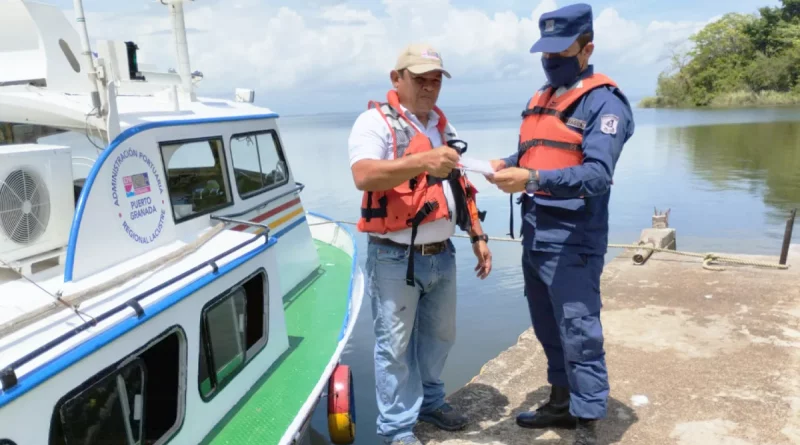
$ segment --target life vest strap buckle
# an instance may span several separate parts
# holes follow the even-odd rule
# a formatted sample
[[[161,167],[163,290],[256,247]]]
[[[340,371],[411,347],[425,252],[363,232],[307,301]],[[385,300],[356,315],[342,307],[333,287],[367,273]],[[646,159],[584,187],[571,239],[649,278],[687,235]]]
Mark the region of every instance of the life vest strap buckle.
[[[406,221],[407,225],[414,227],[418,226],[426,217],[436,209],[439,205],[437,201],[427,201],[417,213],[411,218]]]
[[[387,208],[388,204],[388,198],[384,195],[378,199],[379,208],[372,208],[372,192],[367,192],[367,199],[366,208],[361,208],[361,216],[368,222],[373,218],[385,218],[388,216],[388,212]]]
[[[430,201],[425,203],[423,207],[426,213],[426,216],[438,207],[438,205],[439,205],[437,201]]]
[[[389,215],[386,208],[371,209],[373,208],[366,209],[368,208],[361,208],[361,216],[368,222],[373,218],[385,218]]]

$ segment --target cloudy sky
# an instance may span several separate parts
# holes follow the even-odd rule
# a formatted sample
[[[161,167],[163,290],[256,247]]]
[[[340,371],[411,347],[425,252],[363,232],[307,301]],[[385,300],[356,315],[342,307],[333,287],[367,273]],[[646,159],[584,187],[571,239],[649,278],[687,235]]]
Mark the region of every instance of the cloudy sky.
[[[197,0],[186,4],[186,24],[192,69],[204,72],[200,93],[217,97],[232,97],[235,86],[256,89],[256,102],[283,114],[362,110],[370,99],[382,99],[389,85],[388,74],[400,49],[409,42],[425,41],[434,45],[443,55],[445,65],[454,77],[444,84],[439,104],[446,106],[523,104],[544,79],[539,57],[527,51],[539,35],[537,20],[542,13],[569,3],[559,0],[268,0]],[[669,49],[726,12],[756,12],[759,7],[778,4],[778,0],[670,0],[614,0],[589,2],[594,9],[596,50],[592,61],[599,70],[616,79],[633,100],[653,93],[658,73],[666,66]],[[162,71],[175,66],[167,7],[154,0],[83,0],[91,38],[135,40],[140,48],[140,63],[155,64]],[[72,21],[72,0],[44,0],[64,8]]]

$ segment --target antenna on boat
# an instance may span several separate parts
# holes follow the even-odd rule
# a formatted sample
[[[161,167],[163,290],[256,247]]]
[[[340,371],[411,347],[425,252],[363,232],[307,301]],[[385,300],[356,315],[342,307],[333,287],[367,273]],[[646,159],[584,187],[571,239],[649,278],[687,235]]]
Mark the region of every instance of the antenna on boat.
[[[94,63],[91,50],[83,7],[82,0],[74,0],[74,7],[76,16],[76,20],[79,24],[79,33],[82,39],[83,55],[86,59],[88,70],[88,74],[93,87],[91,94],[92,103],[96,110],[98,116],[102,116],[104,111],[102,107],[100,91],[103,89],[100,81],[97,75],[97,69]]]
[[[160,0],[160,2],[170,8],[170,16],[174,41],[178,62],[178,73],[181,79],[181,84],[183,92],[187,95],[190,101],[194,101],[196,98],[193,89],[192,73],[191,72],[184,16],[184,10],[183,5],[184,1],[194,1],[192,0]]]

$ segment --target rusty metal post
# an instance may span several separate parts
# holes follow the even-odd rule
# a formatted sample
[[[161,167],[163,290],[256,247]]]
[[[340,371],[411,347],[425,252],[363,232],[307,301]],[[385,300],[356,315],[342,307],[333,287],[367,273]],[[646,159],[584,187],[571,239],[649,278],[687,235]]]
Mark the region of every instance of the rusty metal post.
[[[785,265],[787,261],[789,246],[790,248],[793,227],[795,220],[797,210],[796,208],[791,211],[789,218],[787,219],[780,258],[779,265]]]
[[[667,209],[665,212],[661,213],[654,207],[654,214],[652,217],[652,228],[662,229],[669,228],[668,218],[671,209]]]

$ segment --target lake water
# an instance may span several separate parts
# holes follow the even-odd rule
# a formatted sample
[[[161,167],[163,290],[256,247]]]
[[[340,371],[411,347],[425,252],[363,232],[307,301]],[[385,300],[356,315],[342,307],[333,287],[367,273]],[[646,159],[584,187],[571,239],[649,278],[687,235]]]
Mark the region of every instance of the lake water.
[[[762,109],[727,110],[635,110],[636,132],[624,149],[615,173],[610,212],[610,243],[635,243],[642,229],[650,226],[654,209],[671,209],[669,222],[676,230],[680,250],[762,254],[779,256],[786,219],[790,209],[800,207],[800,108]],[[458,335],[442,376],[449,394],[467,383],[485,363],[516,342],[519,335],[530,326],[520,272],[520,247],[517,243],[492,242],[493,272],[484,282],[475,278],[472,269],[475,263],[468,240],[456,238],[458,262]],[[353,185],[347,153],[347,137],[358,112],[322,115],[281,117],[280,126],[285,149],[297,181],[307,184],[302,196],[305,208],[339,219],[355,221],[359,213],[360,195]],[[469,143],[468,154],[473,157],[489,159],[510,155],[516,147],[520,110],[515,106],[500,106],[491,108],[444,110],[462,138]],[[353,367],[357,415],[357,444],[377,444],[375,432],[376,406],[374,389],[372,320],[369,302],[364,301],[353,336],[344,353],[343,362]],[[488,212],[483,227],[492,236],[505,236],[508,231],[509,202],[506,196],[479,175],[474,181],[480,190],[479,206]],[[322,402],[314,416],[313,427],[327,438],[326,404]],[[366,248],[365,235],[357,234],[360,252]],[[515,230],[521,222],[516,211]],[[607,259],[620,252],[612,249]],[[795,226],[795,243],[800,232]]]

